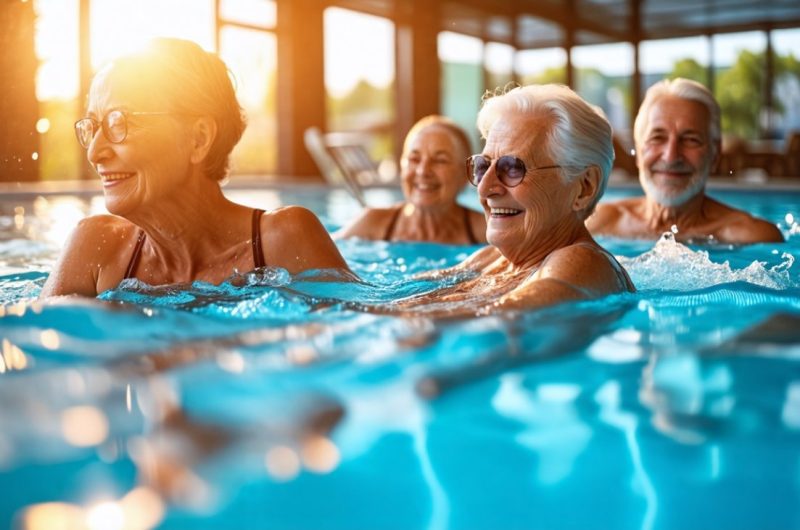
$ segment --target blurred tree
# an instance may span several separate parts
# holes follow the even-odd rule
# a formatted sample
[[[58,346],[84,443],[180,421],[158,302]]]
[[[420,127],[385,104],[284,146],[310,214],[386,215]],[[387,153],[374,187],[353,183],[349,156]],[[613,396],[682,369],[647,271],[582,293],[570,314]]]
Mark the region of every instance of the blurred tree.
[[[722,109],[722,126],[724,132],[747,138],[757,138],[761,132],[761,118],[763,110],[763,92],[765,84],[766,61],[766,52],[757,52],[742,50],[733,66],[725,71],[718,73],[716,81],[717,92],[716,96]],[[786,76],[793,76],[800,82],[800,62],[791,54],[783,57],[773,53],[774,83]],[[773,96],[773,112],[783,114],[785,107],[784,102]]]
[[[694,80],[708,87],[708,79],[707,68],[699,64],[695,59],[690,58],[686,58],[677,61],[673,66],[672,70],[667,77],[669,79],[674,79],[679,77]]]

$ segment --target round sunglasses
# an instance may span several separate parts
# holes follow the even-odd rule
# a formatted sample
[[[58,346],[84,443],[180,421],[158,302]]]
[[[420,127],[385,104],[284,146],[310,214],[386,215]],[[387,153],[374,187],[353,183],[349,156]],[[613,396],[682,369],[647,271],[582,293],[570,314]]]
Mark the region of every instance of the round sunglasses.
[[[562,168],[567,166],[555,165],[545,166],[527,169],[525,163],[519,158],[507,154],[496,159],[496,163],[495,172],[500,182],[505,186],[509,188],[519,185],[528,171],[534,171],[548,169]],[[477,187],[494,161],[483,155],[477,154],[468,157],[466,161],[467,177],[471,184]]]

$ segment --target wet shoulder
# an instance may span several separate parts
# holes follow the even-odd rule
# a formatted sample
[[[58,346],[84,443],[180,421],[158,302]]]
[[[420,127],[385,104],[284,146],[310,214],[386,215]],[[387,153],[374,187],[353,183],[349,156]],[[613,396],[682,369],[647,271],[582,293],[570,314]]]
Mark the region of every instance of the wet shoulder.
[[[624,269],[611,254],[594,242],[587,241],[573,244],[554,251],[543,262],[536,274],[536,279],[550,278],[562,281],[581,289],[602,295],[635,290],[633,285]]]
[[[96,248],[98,252],[108,251],[113,252],[128,245],[137,238],[141,229],[137,226],[124,218],[112,215],[94,215],[80,220],[71,237],[73,243],[79,246]]]
[[[618,201],[608,202],[598,204],[591,216],[587,217],[586,224],[587,228],[594,234],[614,235],[626,232],[629,227],[628,225],[641,217],[641,211],[643,202],[643,198],[637,197],[623,199]]]
[[[707,198],[712,214],[712,233],[718,240],[731,243],[746,244],[765,242],[784,242],[784,237],[776,225],[742,210],[727,205],[713,199]]]

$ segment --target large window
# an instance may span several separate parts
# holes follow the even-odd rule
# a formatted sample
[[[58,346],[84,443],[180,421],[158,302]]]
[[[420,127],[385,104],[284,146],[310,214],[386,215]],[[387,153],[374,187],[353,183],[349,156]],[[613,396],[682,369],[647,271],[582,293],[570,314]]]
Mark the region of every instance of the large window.
[[[785,138],[793,131],[800,131],[800,29],[773,31],[771,35],[773,51],[776,57],[774,87],[773,93],[777,106],[773,127],[777,137]]]
[[[628,137],[631,125],[631,79],[633,71],[633,46],[627,43],[576,46],[572,50],[572,59],[575,72],[575,89],[587,101],[601,108],[605,113],[616,133]]]
[[[666,78],[682,77],[695,80],[710,87],[709,72],[709,57],[710,45],[707,37],[699,37],[644,41],[640,44],[639,53],[639,65],[642,78],[642,88],[643,92],[659,80]]]
[[[714,93],[722,109],[722,129],[728,135],[748,139],[760,138],[771,126],[771,113],[763,108],[764,98],[764,73],[766,69],[765,55],[767,40],[766,32],[747,32],[715,35],[712,39],[712,63],[715,69]]]
[[[220,55],[227,63],[237,84],[237,94],[248,115],[249,126],[233,154],[233,173],[266,173],[276,168],[276,133],[275,74],[276,56],[274,0],[227,0],[220,3],[220,13],[223,23],[219,31]],[[78,0],[36,0],[36,52],[41,62],[37,77],[37,96],[40,102],[41,119],[37,127],[41,135],[41,176],[42,180],[75,179],[81,175],[85,153],[77,147],[72,130],[72,123],[84,113],[85,102],[79,101]],[[95,72],[111,58],[133,49],[151,36],[168,36],[192,40],[208,50],[215,50],[215,0],[104,0],[91,2],[89,39],[91,66]],[[237,27],[239,21],[247,27]]]
[[[232,176],[274,174],[277,167],[277,40],[274,31],[277,22],[276,0],[227,0],[220,3],[219,55],[226,63],[234,76],[238,100],[246,112],[248,124],[242,138],[232,153]]]
[[[500,43],[492,42],[488,42],[485,47],[484,54],[484,61],[487,74],[487,88],[490,90],[500,87],[504,87],[515,80],[514,64],[515,56],[515,50],[512,46]]]
[[[452,32],[441,32],[438,37],[437,47],[439,60],[441,64],[441,112],[455,121],[469,133],[473,143],[473,150],[478,147],[478,134],[475,123],[484,88],[484,45],[480,39]]]
[[[374,159],[390,161],[394,158],[395,90],[395,28],[393,23],[388,19],[339,8],[327,8],[324,12],[324,51],[327,124],[328,131],[356,131],[366,133],[366,137],[373,141],[369,148]]]

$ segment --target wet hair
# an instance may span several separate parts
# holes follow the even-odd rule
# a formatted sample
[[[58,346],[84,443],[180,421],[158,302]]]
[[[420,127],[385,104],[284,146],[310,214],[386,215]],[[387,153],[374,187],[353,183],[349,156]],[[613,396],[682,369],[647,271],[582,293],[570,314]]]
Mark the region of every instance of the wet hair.
[[[695,81],[683,78],[676,78],[672,80],[665,79],[654,84],[648,89],[635,120],[633,133],[635,143],[637,147],[643,140],[648,126],[651,107],[662,97],[672,96],[701,103],[708,111],[708,132],[715,150],[721,138],[721,113],[719,105],[710,91],[703,85]]]
[[[523,86],[505,89],[500,93],[486,93],[476,124],[485,139],[493,125],[504,117],[513,114],[524,114],[531,117],[545,117],[551,119],[551,124],[545,136],[546,142],[543,147],[555,164],[569,167],[562,172],[569,181],[581,173],[570,172],[570,168],[584,168],[597,165],[601,173],[601,183],[596,197],[584,212],[586,216],[590,214],[604,192],[613,163],[614,157],[611,127],[607,119],[567,86],[554,84]]]
[[[437,126],[445,129],[456,142],[456,147],[462,150],[465,158],[472,154],[472,144],[465,130],[453,120],[445,116],[439,115],[428,115],[417,121],[409,130],[405,138],[403,146],[403,157],[407,153],[410,143],[417,134],[424,129],[431,126]]]
[[[116,59],[100,71],[94,79],[106,78],[110,75],[115,82],[119,81],[137,88],[145,94],[152,94],[155,99],[166,100],[167,109],[146,109],[157,111],[165,110],[187,116],[207,116],[214,119],[217,129],[216,135],[203,163],[205,172],[211,178],[218,181],[224,179],[229,172],[230,154],[233,148],[239,141],[246,126],[246,118],[236,96],[230,72],[224,62],[214,54],[206,51],[194,42],[172,38],[153,38],[143,49]]]

